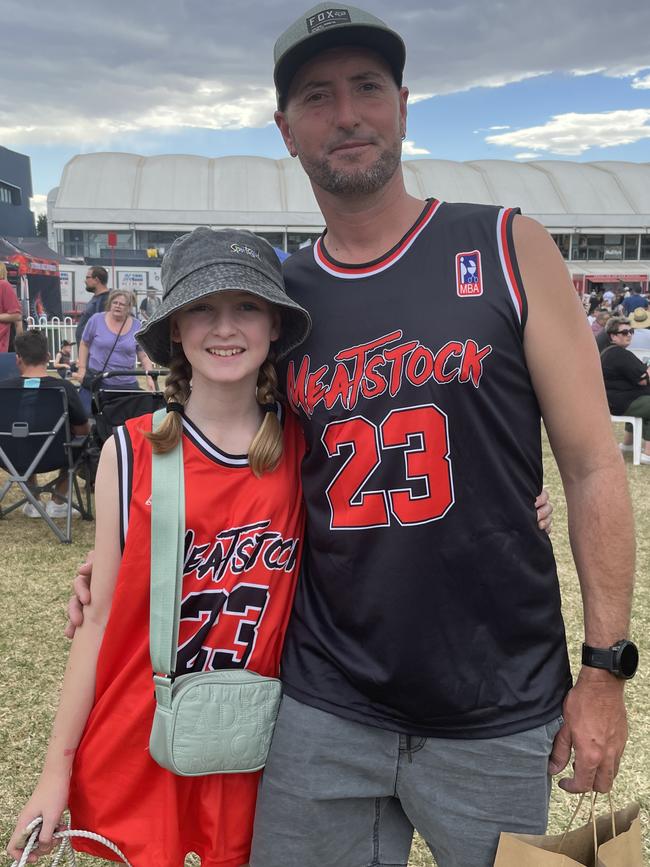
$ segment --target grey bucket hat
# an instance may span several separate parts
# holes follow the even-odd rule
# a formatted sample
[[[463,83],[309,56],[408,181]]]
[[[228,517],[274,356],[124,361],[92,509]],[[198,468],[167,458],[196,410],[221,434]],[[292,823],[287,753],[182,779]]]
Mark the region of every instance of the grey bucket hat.
[[[379,18],[354,6],[326,2],[318,4],[302,15],[279,37],[274,46],[274,80],[276,87],[278,107],[284,110],[290,84],[296,72],[311,57],[324,50],[345,45],[358,45],[373,49],[385,59],[390,67],[397,85],[401,87],[406,55],[406,49],[402,38]]]
[[[256,295],[277,306],[282,318],[281,334],[275,344],[275,359],[280,359],[303,341],[311,331],[311,318],[308,312],[286,295],[280,262],[274,250],[268,242],[248,231],[232,229],[212,230],[206,227],[200,227],[176,239],[163,258],[161,273],[163,292],[162,303],[135,337],[137,342],[156,363],[166,365],[171,359],[170,316],[186,305],[202,297],[222,291],[245,291]]]

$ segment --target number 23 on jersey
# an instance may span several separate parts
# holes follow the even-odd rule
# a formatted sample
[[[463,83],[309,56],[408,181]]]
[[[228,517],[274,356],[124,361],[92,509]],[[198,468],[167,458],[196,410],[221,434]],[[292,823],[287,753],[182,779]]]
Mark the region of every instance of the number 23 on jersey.
[[[323,431],[322,440],[329,458],[348,455],[326,492],[331,512],[330,528],[334,530],[359,529],[389,526],[393,519],[401,525],[423,524],[442,518],[454,502],[452,473],[449,451],[447,416],[433,404],[392,410],[379,425],[361,416],[330,422]],[[388,449],[403,449],[405,469],[404,486],[386,490],[366,490],[366,486]],[[424,493],[414,494],[413,482],[419,482],[419,489],[424,488]]]

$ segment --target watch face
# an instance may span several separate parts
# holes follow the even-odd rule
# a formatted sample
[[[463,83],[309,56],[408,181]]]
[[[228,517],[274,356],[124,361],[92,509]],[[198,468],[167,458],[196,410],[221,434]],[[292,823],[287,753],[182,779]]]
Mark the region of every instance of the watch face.
[[[639,657],[638,650],[635,644],[631,642],[626,642],[620,653],[619,668],[623,677],[629,678],[633,676],[637,670]]]

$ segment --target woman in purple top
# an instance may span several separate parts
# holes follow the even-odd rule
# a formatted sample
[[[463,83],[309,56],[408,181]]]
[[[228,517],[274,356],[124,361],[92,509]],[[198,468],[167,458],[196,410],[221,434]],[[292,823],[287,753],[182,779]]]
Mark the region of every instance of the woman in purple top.
[[[106,312],[94,314],[88,321],[85,327],[79,349],[78,369],[74,378],[82,382],[87,370],[100,372],[107,370],[130,369],[135,367],[137,355],[146,371],[152,369],[152,363],[146,354],[136,345],[135,337],[142,324],[129,313],[135,303],[131,292],[117,289],[110,292]],[[111,388],[139,388],[135,377],[119,376],[110,378]],[[91,395],[89,390],[82,387],[79,394],[85,409],[90,413]],[[148,389],[153,390],[153,380],[147,377],[146,381]]]

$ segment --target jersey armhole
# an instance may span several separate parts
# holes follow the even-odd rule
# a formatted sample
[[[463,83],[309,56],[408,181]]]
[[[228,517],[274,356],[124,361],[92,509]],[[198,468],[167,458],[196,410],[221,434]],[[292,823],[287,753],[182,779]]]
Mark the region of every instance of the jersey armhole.
[[[521,213],[520,208],[502,208],[499,212],[497,220],[497,242],[500,260],[506,284],[520,327],[522,335],[526,324],[528,310],[526,296],[517,260],[513,238],[513,223],[515,216]]]
[[[130,505],[132,493],[133,471],[133,454],[131,440],[126,426],[119,426],[114,429],[118,467],[119,501],[120,525],[120,544],[123,554],[128,530]]]

